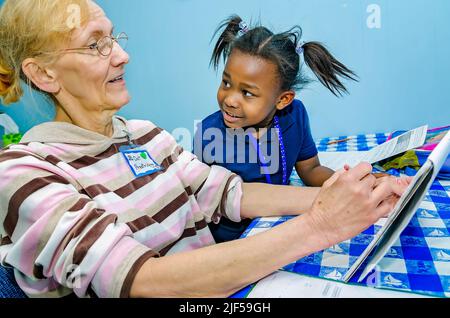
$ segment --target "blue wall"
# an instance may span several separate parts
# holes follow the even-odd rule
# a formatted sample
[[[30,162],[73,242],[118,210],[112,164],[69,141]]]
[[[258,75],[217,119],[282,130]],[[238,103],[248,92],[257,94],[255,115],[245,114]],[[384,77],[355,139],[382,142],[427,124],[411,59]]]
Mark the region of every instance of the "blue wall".
[[[127,2],[116,0],[98,0],[116,26],[116,30],[126,31],[131,39],[128,46],[132,61],[127,69],[127,81],[133,100],[121,113],[127,117],[149,119],[170,131],[177,127],[186,127],[193,131],[194,119],[200,119],[217,110],[216,91],[220,81],[220,71],[217,75],[209,66],[209,58],[213,45],[210,41],[213,32],[221,20],[233,13],[239,14],[247,21],[260,19],[263,24],[277,31],[283,31],[295,24],[302,25],[305,40],[317,40],[326,44],[333,53],[360,76],[360,83],[348,83],[350,95],[337,99],[318,83],[313,84],[299,94],[308,108],[314,138],[348,134],[392,131],[398,129],[409,129],[424,124],[435,126],[450,124],[450,1],[446,0],[314,0],[230,0],[226,1],[198,0],[135,0]],[[24,101],[28,106],[14,106],[8,110],[25,130],[40,119],[30,114],[35,111],[28,95]],[[381,11],[381,27],[369,28],[368,19],[373,22],[373,11],[367,12],[370,4],[376,4]]]

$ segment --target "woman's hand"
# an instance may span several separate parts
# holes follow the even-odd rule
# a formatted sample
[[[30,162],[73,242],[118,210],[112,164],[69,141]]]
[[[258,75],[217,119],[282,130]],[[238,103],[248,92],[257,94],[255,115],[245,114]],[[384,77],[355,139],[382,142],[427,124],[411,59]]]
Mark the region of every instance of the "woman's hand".
[[[394,193],[390,196],[384,200],[384,202],[388,202],[395,206],[395,205],[400,198],[400,197],[409,185],[413,179],[412,177],[402,177],[400,178],[385,174],[377,179],[375,184],[375,188],[383,183],[387,182],[392,184],[393,189],[397,191],[397,193]],[[389,211],[386,215],[382,216],[387,218],[392,211]]]
[[[307,215],[316,230],[320,232],[327,242],[328,247],[355,236],[363,231],[382,217],[390,213],[411,180],[407,178],[400,179],[392,177],[377,178],[371,174],[372,170],[372,166],[367,163],[361,163],[352,169],[346,168],[336,172],[330,179],[325,182],[318,196],[314,202],[311,210]]]

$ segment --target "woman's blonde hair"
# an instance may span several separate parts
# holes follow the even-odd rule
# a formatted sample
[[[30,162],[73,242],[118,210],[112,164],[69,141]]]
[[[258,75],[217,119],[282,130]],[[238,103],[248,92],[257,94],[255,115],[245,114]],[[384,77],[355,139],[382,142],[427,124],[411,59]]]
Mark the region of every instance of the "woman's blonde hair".
[[[24,81],[31,87],[38,90],[26,77],[22,70],[22,62],[27,58],[36,57],[47,63],[51,62],[52,55],[38,55],[42,52],[49,52],[67,45],[75,28],[84,26],[89,19],[89,0],[6,0],[0,10],[0,97],[5,105],[16,102],[22,97],[23,93],[20,81]]]

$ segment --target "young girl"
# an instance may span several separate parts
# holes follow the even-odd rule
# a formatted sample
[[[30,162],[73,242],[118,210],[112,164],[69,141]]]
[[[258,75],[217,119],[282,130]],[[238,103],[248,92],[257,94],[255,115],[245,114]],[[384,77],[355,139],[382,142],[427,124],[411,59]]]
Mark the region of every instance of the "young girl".
[[[249,29],[239,16],[232,16],[217,29],[216,34],[225,28],[220,35],[213,52],[211,62],[216,70],[222,56],[226,63],[217,97],[220,110],[204,119],[197,130],[194,145],[195,154],[207,164],[220,165],[238,174],[247,182],[265,182],[275,184],[288,184],[289,178],[294,167],[304,183],[309,186],[320,186],[333,174],[333,170],[320,165],[315,144],[312,138],[306,109],[300,100],[295,99],[295,92],[310,81],[301,74],[301,56],[321,83],[335,95],[347,92],[339,77],[355,80],[355,74],[337,60],[318,42],[300,42],[301,28],[297,26],[286,32],[275,34],[266,28],[261,26]],[[219,224],[209,224],[217,243],[238,238],[249,224],[250,219],[236,224],[223,218]],[[210,141],[212,134],[215,138]],[[238,145],[234,142],[238,138]]]

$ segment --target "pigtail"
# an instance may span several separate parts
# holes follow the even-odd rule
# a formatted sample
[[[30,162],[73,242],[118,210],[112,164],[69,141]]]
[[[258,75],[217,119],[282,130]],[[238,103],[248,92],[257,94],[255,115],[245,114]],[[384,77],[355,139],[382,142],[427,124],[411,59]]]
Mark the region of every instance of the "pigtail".
[[[332,92],[335,96],[342,95],[343,92],[348,93],[347,89],[342,83],[339,77],[357,81],[357,75],[343,64],[334,58],[328,50],[323,45],[318,42],[306,42],[302,47],[305,61],[308,66],[318,78],[320,82]]]
[[[217,36],[221,29],[225,29],[220,35],[216,44],[215,45],[212,56],[209,64],[213,66],[216,71],[220,62],[220,58],[222,55],[224,62],[230,51],[231,45],[236,38],[240,29],[239,25],[242,20],[239,16],[235,15],[231,15],[228,19],[224,20],[221,24],[216,30],[214,34],[213,38]]]

